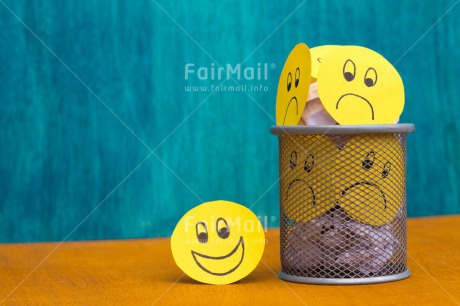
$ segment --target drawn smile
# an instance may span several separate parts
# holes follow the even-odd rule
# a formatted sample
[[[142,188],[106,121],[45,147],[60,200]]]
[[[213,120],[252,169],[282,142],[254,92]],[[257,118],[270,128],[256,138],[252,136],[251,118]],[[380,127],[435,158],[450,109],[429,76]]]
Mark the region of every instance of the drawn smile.
[[[244,240],[242,236],[241,236],[238,243],[232,251],[226,255],[220,256],[215,257],[198,253],[192,250],[191,252],[194,259],[197,265],[204,271],[210,274],[218,276],[223,276],[231,273],[237,269],[243,261],[244,257]],[[221,272],[222,271],[216,271],[220,267],[228,267],[232,267],[229,270]]]
[[[353,96],[359,99],[360,99],[365,102],[370,106],[371,110],[372,121],[373,119],[374,121],[374,110],[372,105],[368,100],[363,97],[356,94],[351,93],[347,93],[347,94],[342,95],[339,99],[336,104],[336,109],[338,109],[339,105],[339,104],[342,100],[342,99],[346,97]],[[352,99],[355,100],[357,99]]]
[[[353,184],[346,188],[342,191],[342,196],[343,196],[351,189],[357,186],[364,185],[372,186],[377,188],[381,193],[384,201],[384,207],[386,210],[387,206],[387,202],[385,194],[380,188],[377,184],[365,181],[361,181],[363,182],[358,182]]]

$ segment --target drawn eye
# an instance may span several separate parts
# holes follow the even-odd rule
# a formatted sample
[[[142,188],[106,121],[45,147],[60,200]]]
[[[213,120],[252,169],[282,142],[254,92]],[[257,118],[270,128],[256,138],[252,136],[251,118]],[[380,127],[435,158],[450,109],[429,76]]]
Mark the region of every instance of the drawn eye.
[[[365,72],[364,82],[366,86],[371,87],[375,85],[377,81],[377,73],[375,69],[374,68],[370,68]]]
[[[308,172],[311,172],[313,168],[315,160],[313,155],[311,154],[309,154],[306,159],[305,162],[304,166],[304,170]]]
[[[216,223],[216,225],[217,233],[220,238],[224,239],[228,238],[230,234],[230,230],[229,229],[228,224],[225,219],[221,218],[219,218]]]
[[[208,239],[208,234],[207,227],[205,223],[200,221],[196,225],[196,234],[199,242],[202,243],[207,243]]]
[[[290,157],[290,168],[293,169],[297,164],[297,155],[296,151],[292,151]]]
[[[383,169],[382,174],[382,178],[386,178],[389,174],[391,169],[391,164],[390,162],[386,162]]]
[[[370,151],[366,156],[362,164],[362,167],[367,170],[371,169],[372,168],[374,163],[375,155],[374,151]]]
[[[354,63],[354,62],[349,59],[345,62],[343,69],[343,73],[345,80],[349,82],[353,80],[355,77],[356,71],[356,67]]]
[[[292,75],[290,72],[287,77],[287,91],[289,92],[291,88],[292,82]]]
[[[301,69],[297,68],[295,74],[295,87],[297,88],[300,81],[300,70]]]
[[[322,58],[317,58],[317,60],[320,64],[322,62]]]

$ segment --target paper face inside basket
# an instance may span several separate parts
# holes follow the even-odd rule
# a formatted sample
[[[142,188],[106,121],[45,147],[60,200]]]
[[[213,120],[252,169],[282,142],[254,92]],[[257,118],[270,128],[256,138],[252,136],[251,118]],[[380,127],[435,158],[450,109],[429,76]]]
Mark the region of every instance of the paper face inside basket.
[[[349,140],[337,154],[335,160],[334,181],[335,187],[338,192],[338,203],[350,217],[359,222],[375,226],[379,226],[391,223],[399,211],[403,198],[405,182],[403,151],[399,140],[397,136],[380,137],[373,135],[358,135]]]
[[[313,137],[285,137],[280,162],[280,175],[283,178],[280,183],[280,187],[282,214],[288,219],[292,221],[308,221],[322,215],[328,210],[335,205],[335,198],[333,182],[333,172],[334,153],[338,150],[334,143],[331,142],[327,136],[318,135]]]
[[[348,137],[340,136],[333,138],[321,135],[301,137],[285,137],[280,162],[280,174],[283,178],[280,185],[282,212],[288,220],[305,222],[319,217],[334,207],[339,206],[353,219],[361,223],[379,226],[390,223],[396,216],[403,200],[403,194],[405,183],[403,150],[397,136],[380,137],[375,135],[361,135]]]

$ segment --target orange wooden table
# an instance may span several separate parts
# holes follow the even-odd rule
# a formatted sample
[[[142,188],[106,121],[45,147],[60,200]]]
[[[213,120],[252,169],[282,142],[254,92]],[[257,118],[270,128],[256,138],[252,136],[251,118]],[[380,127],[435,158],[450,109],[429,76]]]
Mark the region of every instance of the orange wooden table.
[[[409,246],[409,267],[413,273],[409,279],[397,282],[371,285],[335,286],[306,285],[285,282],[278,279],[277,273],[280,269],[279,252],[279,232],[275,228],[267,233],[268,242],[262,261],[253,273],[243,280],[232,285],[218,286],[199,284],[182,274],[173,261],[168,239],[154,239],[119,241],[75,242],[64,243],[0,244],[0,300],[7,305],[67,304],[96,305],[106,304],[129,305],[188,305],[192,304],[213,305],[360,305],[460,305],[460,216],[431,217],[408,220]]]

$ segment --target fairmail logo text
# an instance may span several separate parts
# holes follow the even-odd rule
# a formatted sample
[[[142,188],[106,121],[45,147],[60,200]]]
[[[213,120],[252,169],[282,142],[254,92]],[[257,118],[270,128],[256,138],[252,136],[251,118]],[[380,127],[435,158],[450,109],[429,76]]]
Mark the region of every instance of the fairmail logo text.
[[[185,75],[185,80],[195,79],[202,80],[228,80],[232,79],[239,80],[268,80],[269,70],[275,69],[276,65],[274,64],[262,63],[258,63],[254,66],[246,66],[244,67],[240,64],[233,65],[228,63],[224,66],[219,66],[212,62],[209,67],[202,66],[198,67],[195,63],[187,63],[184,69]]]

